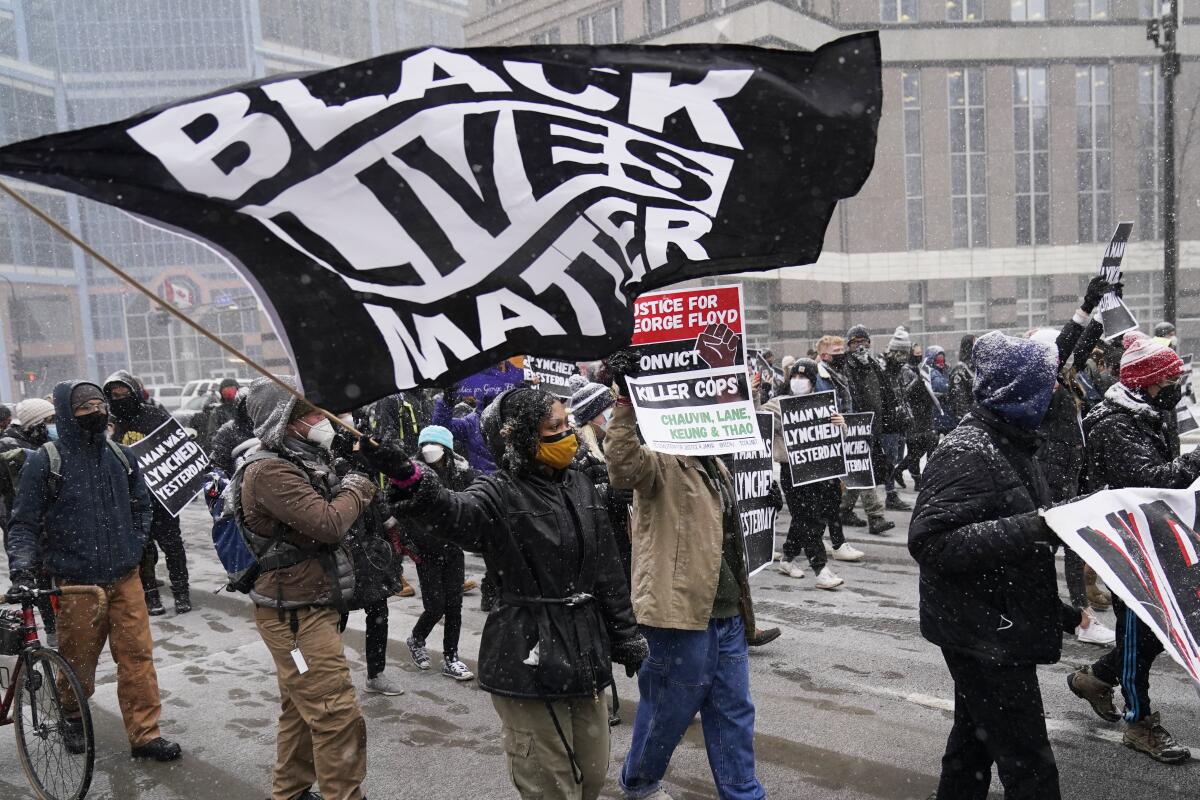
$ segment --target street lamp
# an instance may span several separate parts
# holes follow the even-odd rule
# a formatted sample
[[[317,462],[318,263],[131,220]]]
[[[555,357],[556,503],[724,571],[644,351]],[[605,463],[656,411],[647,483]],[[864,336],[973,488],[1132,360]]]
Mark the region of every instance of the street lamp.
[[[23,400],[25,395],[22,330],[23,311],[19,314],[19,303],[13,282],[6,276],[0,275],[0,279],[8,284],[10,294],[9,303],[9,317],[11,321],[15,348],[14,359],[14,371],[17,375],[18,393]]]
[[[1164,320],[1174,324],[1176,319],[1178,252],[1175,146],[1175,80],[1180,70],[1180,59],[1177,51],[1178,9],[1175,0],[1163,0],[1161,18],[1147,22],[1147,37],[1162,52],[1161,73],[1163,80],[1163,91],[1162,208],[1164,259]]]

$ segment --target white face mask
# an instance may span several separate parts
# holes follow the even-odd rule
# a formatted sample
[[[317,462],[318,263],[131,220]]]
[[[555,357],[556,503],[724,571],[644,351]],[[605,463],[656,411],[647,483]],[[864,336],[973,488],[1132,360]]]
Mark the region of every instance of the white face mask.
[[[308,441],[327,450],[329,450],[335,436],[332,422],[326,418],[314,425],[310,425],[307,433],[305,437]]]
[[[790,387],[792,395],[805,395],[811,393],[813,388],[812,383],[808,378],[792,378],[790,381]]]
[[[426,444],[421,447],[422,457],[427,464],[434,464],[440,461],[445,456],[445,449],[442,445],[436,444]]]
[[[600,416],[601,422],[596,423],[600,429],[605,430],[611,421],[614,409],[611,407],[605,409]]]

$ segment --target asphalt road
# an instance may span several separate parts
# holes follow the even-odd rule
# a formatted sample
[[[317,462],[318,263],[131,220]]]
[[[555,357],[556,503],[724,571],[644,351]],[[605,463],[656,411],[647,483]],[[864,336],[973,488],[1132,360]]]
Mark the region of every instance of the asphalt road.
[[[857,798],[924,799],[934,789],[952,714],[952,684],[938,652],[918,632],[916,568],[904,548],[907,515],[889,514],[898,527],[884,538],[851,531],[851,542],[868,553],[863,564],[833,564],[847,584],[835,592],[815,589],[811,572],[798,581],[768,569],[752,579],[760,626],[779,625],[783,638],[750,654],[759,774],[771,798],[825,800]],[[116,697],[115,670],[106,653],[102,658],[93,710],[98,736],[97,774],[89,797],[99,800],[238,800],[267,797],[278,701],[271,661],[254,628],[244,597],[214,593],[222,573],[211,547],[207,516],[198,503],[184,512],[196,611],[153,619],[165,735],[182,743],[186,756],[171,766],[130,761]],[[361,696],[368,727],[368,796],[373,800],[516,797],[507,779],[497,720],[489,699],[475,684],[456,684],[433,671],[420,674],[408,659],[404,641],[420,609],[420,599],[392,598],[389,670],[401,678],[408,691],[403,697]],[[1119,726],[1104,723],[1066,689],[1066,674],[1104,652],[1070,639],[1061,663],[1040,669],[1049,728],[1060,770],[1064,798],[1194,798],[1200,795],[1200,765],[1162,766],[1121,746]],[[1180,668],[1164,656],[1153,671],[1152,694],[1167,726],[1200,757],[1200,700]],[[698,721],[675,755],[665,786],[676,800],[715,798]],[[9,728],[0,729],[0,799],[30,798]],[[620,797],[614,778],[627,748],[637,689],[622,673],[619,687],[625,723],[614,730],[612,768],[604,797]],[[467,598],[461,653],[474,666],[482,623],[477,591]],[[358,686],[365,680],[362,614],[354,614],[345,641]],[[481,562],[468,558],[468,572],[480,577]]]

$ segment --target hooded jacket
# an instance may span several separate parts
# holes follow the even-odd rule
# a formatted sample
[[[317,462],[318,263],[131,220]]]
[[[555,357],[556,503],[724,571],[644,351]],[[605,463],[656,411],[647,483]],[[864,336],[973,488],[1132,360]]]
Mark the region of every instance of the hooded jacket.
[[[871,412],[875,413],[873,426],[875,434],[896,433],[903,430],[903,415],[894,393],[893,385],[885,373],[883,366],[874,354],[868,354],[867,362],[860,361],[856,354],[850,354],[847,358],[845,373],[852,399],[853,407],[856,413]]]
[[[131,471],[127,470],[102,434],[85,432],[76,422],[70,403],[71,392],[83,382],[61,382],[53,391],[59,437],[56,447],[60,455],[62,480],[51,502],[49,456],[43,447],[29,456],[22,470],[7,543],[10,571],[29,570],[42,563],[53,577],[80,583],[108,585],[127,575],[140,561],[151,522],[154,501],[142,480],[135,456],[123,447]]]
[[[1104,400],[1084,418],[1083,425],[1087,440],[1086,448],[1085,483],[1086,491],[1096,491],[1104,488],[1147,487],[1174,489],[1185,489],[1200,476],[1200,449],[1173,459],[1161,412],[1147,403],[1138,394],[1117,382],[1106,392]]]
[[[228,476],[233,474],[235,467],[233,452],[239,445],[254,437],[253,422],[248,415],[245,408],[245,397],[240,397],[237,402],[234,417],[219,428],[212,437],[210,455],[212,464]]]
[[[951,414],[956,418],[961,420],[968,414],[973,406],[974,402],[972,389],[975,375],[972,365],[972,356],[976,337],[972,334],[966,334],[961,338],[958,355],[958,361],[949,374],[949,387],[947,393],[947,403]]]
[[[131,404],[134,409],[131,413],[119,415],[116,406],[110,401],[110,418],[114,428],[112,435],[113,440],[123,445],[130,445],[144,438],[160,426],[171,419],[171,415],[161,406],[147,402],[142,398],[142,384],[128,372],[124,370],[118,370],[105,378],[104,389],[114,383],[119,383],[129,388],[130,396],[135,399]]]

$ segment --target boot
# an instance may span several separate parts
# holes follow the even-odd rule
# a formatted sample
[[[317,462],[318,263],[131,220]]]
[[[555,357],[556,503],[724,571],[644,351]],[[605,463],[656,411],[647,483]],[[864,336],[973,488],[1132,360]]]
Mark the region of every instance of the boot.
[[[886,499],[885,506],[887,510],[908,511],[912,510],[912,506],[901,499],[896,491],[886,493]]]
[[[867,527],[867,521],[856,515],[852,509],[848,510],[842,511],[840,516],[841,522],[844,527]]]
[[[474,579],[469,579],[464,582],[462,590],[463,595],[468,593],[477,587],[477,583]]]
[[[172,587],[172,591],[174,599],[175,614],[182,614],[190,612],[192,608],[189,589],[186,587],[179,589]]]
[[[169,762],[179,759],[182,753],[180,746],[161,737],[158,737],[144,744],[131,747],[131,758],[149,758],[161,762]]]
[[[86,749],[86,739],[82,719],[78,717],[64,717],[62,721],[62,736],[66,749],[71,753],[77,755],[83,754]]]
[[[159,590],[156,588],[145,593],[147,609],[150,616],[159,616],[164,615],[166,611],[162,603]]]
[[[893,483],[901,489],[906,489],[907,486],[903,478],[903,470],[897,467],[892,474]]]
[[[895,523],[882,517],[875,517],[870,520],[868,532],[873,535],[882,535],[887,531],[895,528]]]
[[[1086,594],[1089,605],[1095,610],[1102,611],[1109,609],[1112,605],[1111,594],[1099,586],[1097,574],[1089,567],[1085,566],[1084,572],[1085,576]]]
[[[1115,722],[1121,720],[1121,715],[1116,711],[1113,699],[1114,687],[1100,680],[1093,675],[1090,668],[1086,666],[1067,676],[1067,681],[1070,691],[1077,696],[1089,702],[1094,712],[1103,719],[1109,722]]]
[[[1160,717],[1157,711],[1140,720],[1128,725],[1123,736],[1123,742],[1126,746],[1143,753],[1160,762],[1170,764],[1180,763],[1190,759],[1190,751],[1175,741],[1173,737],[1160,723]]]
[[[401,587],[398,596],[403,597],[412,597],[415,595],[415,591],[409,582],[402,575],[400,579],[401,583]]]

